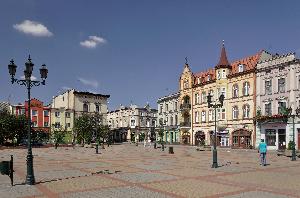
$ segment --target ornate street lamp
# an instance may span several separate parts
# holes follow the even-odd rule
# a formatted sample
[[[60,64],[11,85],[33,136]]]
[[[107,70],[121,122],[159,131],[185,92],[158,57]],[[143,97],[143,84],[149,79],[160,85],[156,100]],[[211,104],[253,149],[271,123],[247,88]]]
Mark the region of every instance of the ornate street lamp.
[[[45,85],[45,80],[47,77],[48,69],[47,69],[45,64],[42,65],[40,69],[40,73],[42,81],[39,81],[31,80],[33,69],[34,64],[31,61],[30,54],[28,60],[25,64],[25,68],[24,73],[25,79],[20,80],[15,78],[16,70],[17,66],[14,64],[14,60],[11,60],[9,66],[8,64],[9,73],[11,76],[11,83],[14,84],[15,82],[20,85],[24,85],[27,89],[28,93],[28,135],[27,144],[28,148],[27,159],[27,167],[26,184],[30,185],[34,185],[35,184],[35,180],[33,168],[33,157],[32,153],[31,136],[31,127],[32,129],[31,122],[31,116],[30,99],[31,101],[30,91],[33,86]]]
[[[217,155],[217,143],[216,145],[217,139],[217,127],[216,112],[217,108],[219,108],[223,107],[223,104],[225,97],[222,93],[221,96],[220,94],[219,101],[221,103],[217,104],[218,103],[212,104],[212,95],[210,95],[210,92],[207,97],[208,107],[209,108],[214,108],[215,118],[215,125],[214,140],[213,157],[213,161],[212,168],[218,168]]]
[[[293,139],[292,154],[291,161],[296,161],[296,150],[295,146],[296,148],[295,141],[295,117],[299,117],[300,115],[300,109],[298,106],[295,111],[296,114],[292,114],[292,107],[290,107],[286,110],[288,110],[288,117],[292,117],[293,123]],[[299,145],[299,142],[298,143]]]

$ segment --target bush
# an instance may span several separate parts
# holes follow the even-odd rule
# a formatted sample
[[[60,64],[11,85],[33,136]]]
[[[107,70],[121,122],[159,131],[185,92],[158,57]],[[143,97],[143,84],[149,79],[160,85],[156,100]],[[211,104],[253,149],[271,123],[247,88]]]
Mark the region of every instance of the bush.
[[[288,146],[288,150],[293,150],[295,147],[295,142],[291,141],[289,141]]]

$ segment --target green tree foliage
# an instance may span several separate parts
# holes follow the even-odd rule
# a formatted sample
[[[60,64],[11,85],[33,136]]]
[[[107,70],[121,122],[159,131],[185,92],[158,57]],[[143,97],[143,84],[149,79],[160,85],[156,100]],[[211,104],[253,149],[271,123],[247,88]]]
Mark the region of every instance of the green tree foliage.
[[[93,120],[91,116],[87,114],[83,114],[82,116],[75,118],[74,125],[74,130],[76,138],[78,143],[84,144],[86,143],[90,144],[92,140],[93,136],[94,129],[93,128]]]
[[[52,125],[51,130],[51,138],[55,145],[55,148],[57,148],[59,144],[60,144],[64,143],[64,138],[68,133],[67,131],[63,129],[63,127],[56,128],[55,125]]]
[[[20,143],[22,139],[26,138],[28,129],[28,122],[25,116],[19,116],[13,115],[6,111],[1,111],[0,114],[0,144],[2,144],[8,141],[17,141],[14,143],[18,144]]]

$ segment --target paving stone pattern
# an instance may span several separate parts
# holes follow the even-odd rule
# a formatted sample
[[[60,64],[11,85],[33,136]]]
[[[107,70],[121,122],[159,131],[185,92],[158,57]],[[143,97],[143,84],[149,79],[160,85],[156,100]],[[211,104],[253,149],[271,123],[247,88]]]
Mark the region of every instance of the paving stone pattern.
[[[196,151],[196,147],[176,145],[174,147],[175,154],[168,154],[168,149],[162,150],[126,143],[118,145],[113,145],[100,150],[101,154],[95,154],[95,148],[77,147],[73,148],[61,147],[57,149],[51,148],[33,148],[34,162],[34,171],[37,184],[32,186],[25,185],[27,149],[8,149],[0,150],[0,160],[10,160],[10,154],[14,154],[15,185],[11,188],[9,176],[0,175],[0,198],[33,197],[65,197],[70,198],[74,197],[133,198],[164,198],[175,197],[179,198],[188,197],[192,198],[205,197],[215,197],[236,198],[240,197],[251,198],[275,198],[300,197],[300,158],[293,163],[288,157],[277,156],[275,152],[270,151],[267,156],[268,166],[260,166],[258,153],[254,150],[242,150],[218,149],[218,162],[220,167],[216,169],[211,168],[212,155],[211,151]]]

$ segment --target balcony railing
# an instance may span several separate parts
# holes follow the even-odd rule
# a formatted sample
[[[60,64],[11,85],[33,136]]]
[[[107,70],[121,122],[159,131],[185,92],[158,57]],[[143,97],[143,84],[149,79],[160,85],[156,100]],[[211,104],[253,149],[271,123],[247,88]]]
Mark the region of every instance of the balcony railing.
[[[181,104],[180,107],[181,110],[190,110],[191,108],[191,104],[185,103],[183,104]]]

